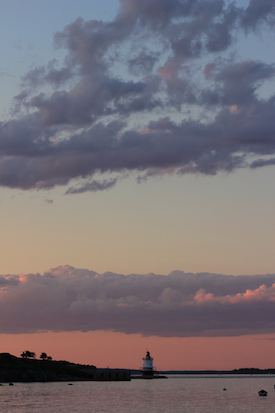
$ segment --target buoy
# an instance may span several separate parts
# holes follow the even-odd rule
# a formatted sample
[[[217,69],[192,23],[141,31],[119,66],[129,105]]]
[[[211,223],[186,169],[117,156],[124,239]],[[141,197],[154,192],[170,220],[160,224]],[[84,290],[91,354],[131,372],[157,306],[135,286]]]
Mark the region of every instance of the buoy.
[[[267,396],[268,392],[262,389],[262,391],[261,389],[258,393],[259,396]]]

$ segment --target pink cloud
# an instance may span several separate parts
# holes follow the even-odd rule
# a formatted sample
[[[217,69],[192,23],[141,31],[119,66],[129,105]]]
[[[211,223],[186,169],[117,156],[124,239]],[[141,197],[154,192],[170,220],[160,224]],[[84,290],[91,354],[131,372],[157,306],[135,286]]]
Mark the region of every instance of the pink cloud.
[[[38,274],[0,276],[0,310],[1,314],[0,325],[0,333],[32,333],[43,330],[60,331],[82,331],[109,330],[132,334],[184,337],[182,336],[240,335],[244,334],[270,332],[274,324],[273,316],[275,308],[275,275],[242,276],[236,277],[213,274],[191,274],[175,271],[168,275],[146,274],[148,275],[131,274],[126,276],[112,273],[98,274],[92,271],[65,266],[49,269],[44,275]]]

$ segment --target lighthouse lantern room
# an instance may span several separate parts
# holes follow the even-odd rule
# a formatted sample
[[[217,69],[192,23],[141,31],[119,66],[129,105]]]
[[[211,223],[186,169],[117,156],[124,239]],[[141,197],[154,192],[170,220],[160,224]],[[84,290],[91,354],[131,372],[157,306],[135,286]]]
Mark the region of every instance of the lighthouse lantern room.
[[[153,378],[154,372],[153,363],[153,359],[150,355],[150,353],[151,352],[147,351],[146,355],[143,359],[142,376],[145,378]]]

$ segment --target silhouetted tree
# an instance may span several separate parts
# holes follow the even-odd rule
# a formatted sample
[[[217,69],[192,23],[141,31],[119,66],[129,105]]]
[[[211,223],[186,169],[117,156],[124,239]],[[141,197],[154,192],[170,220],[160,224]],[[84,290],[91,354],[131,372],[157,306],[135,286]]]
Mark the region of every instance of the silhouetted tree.
[[[36,356],[35,352],[32,352],[27,350],[23,352],[22,351],[21,357],[24,358],[35,358]]]
[[[35,352],[29,352],[28,354],[28,358],[35,358],[36,356]]]
[[[42,352],[40,355],[40,359],[45,360],[50,360],[48,361],[52,360],[52,357],[47,355],[45,352]]]

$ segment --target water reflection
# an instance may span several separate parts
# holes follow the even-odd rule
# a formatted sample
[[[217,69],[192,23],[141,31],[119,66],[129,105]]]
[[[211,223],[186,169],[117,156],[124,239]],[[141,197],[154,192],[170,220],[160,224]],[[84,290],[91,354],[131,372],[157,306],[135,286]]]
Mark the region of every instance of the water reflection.
[[[231,376],[224,377],[216,376],[199,377],[195,376],[173,376],[166,380],[133,380],[129,382],[74,382],[72,387],[66,383],[16,383],[12,386],[5,385],[0,387],[0,407],[1,413],[27,413],[31,412],[48,413],[73,413],[77,412],[135,413],[180,413],[230,413],[234,412],[247,413],[274,413],[275,392],[274,388],[275,376],[251,376],[247,377]],[[261,388],[268,390],[268,396],[264,398],[258,397],[258,392]]]

